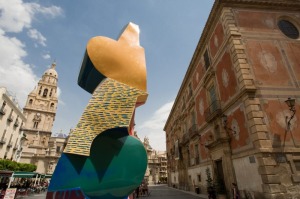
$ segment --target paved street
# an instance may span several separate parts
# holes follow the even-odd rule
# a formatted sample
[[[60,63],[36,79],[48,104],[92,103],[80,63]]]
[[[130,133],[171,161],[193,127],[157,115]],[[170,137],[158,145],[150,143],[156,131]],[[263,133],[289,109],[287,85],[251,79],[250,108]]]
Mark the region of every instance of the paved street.
[[[187,192],[172,188],[171,188],[166,185],[156,185],[154,186],[149,186],[150,196],[146,197],[139,197],[142,199],[146,198],[153,199],[205,199],[208,198],[204,195],[198,195],[192,192]],[[22,199],[20,198],[27,199],[45,199],[46,195],[46,193],[41,193],[43,194],[37,194],[25,197],[18,197],[18,199]]]
[[[149,186],[150,194],[149,199],[189,199],[206,199],[205,195],[198,195],[192,192],[187,192],[172,188],[171,188],[166,185],[156,185],[154,186]],[[142,198],[144,198],[143,196]]]
[[[15,199],[45,199],[46,197],[46,192],[39,194],[35,194],[28,196],[15,197],[17,198]]]

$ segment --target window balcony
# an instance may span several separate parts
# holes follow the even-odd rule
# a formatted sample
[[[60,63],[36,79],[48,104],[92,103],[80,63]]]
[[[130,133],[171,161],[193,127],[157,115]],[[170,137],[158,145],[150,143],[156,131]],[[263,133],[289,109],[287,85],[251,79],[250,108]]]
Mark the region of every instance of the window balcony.
[[[200,159],[198,155],[196,158],[195,156],[195,163],[196,165],[200,164]]]
[[[9,148],[13,147],[12,146],[12,142],[9,142],[7,146]]]
[[[12,122],[13,121],[13,117],[11,116],[10,115],[7,119],[8,122]]]
[[[197,126],[197,124],[193,124],[189,129],[189,132],[188,130],[190,138],[192,138],[197,135],[198,135]]]
[[[190,134],[186,133],[184,135],[183,133],[182,140],[182,144],[184,145],[188,143],[189,141],[189,135]]]
[[[1,109],[0,111],[0,115],[5,115],[6,112],[5,109]]]
[[[14,124],[14,127],[18,127],[19,126],[19,122],[17,120]]]
[[[205,119],[207,123],[211,122],[212,120],[218,116],[220,116],[222,114],[221,105],[219,100],[215,100],[217,101],[213,101],[205,111],[204,113],[205,115]]]
[[[1,145],[2,143],[2,145],[6,143],[6,138],[1,138],[0,143]]]

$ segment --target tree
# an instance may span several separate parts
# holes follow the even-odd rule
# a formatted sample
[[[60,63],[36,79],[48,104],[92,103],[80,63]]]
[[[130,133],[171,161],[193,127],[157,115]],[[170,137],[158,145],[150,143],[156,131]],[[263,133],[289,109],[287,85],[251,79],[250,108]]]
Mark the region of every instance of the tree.
[[[15,171],[19,171],[32,172],[36,170],[37,166],[32,164],[22,163],[20,163],[6,159],[0,159],[0,170],[6,170]]]
[[[206,178],[207,186],[208,198],[211,199],[215,199],[216,197],[216,189],[215,185],[211,176],[210,170],[208,167],[206,170],[207,180]]]

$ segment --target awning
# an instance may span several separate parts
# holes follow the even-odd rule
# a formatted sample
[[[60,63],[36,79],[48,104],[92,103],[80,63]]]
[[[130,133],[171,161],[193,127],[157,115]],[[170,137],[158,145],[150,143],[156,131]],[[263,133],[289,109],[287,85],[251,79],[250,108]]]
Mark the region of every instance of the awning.
[[[14,171],[16,172],[10,171],[0,170],[0,177],[6,177],[23,178],[51,178],[52,176],[52,174],[42,174],[35,172],[30,172],[18,171]]]
[[[10,171],[1,170],[0,173],[0,177],[11,177],[13,173],[14,172]]]
[[[52,178],[52,174],[45,174],[45,178]]]
[[[44,175],[34,172],[27,172],[17,171],[13,173],[13,177],[18,178],[34,178],[39,177]]]

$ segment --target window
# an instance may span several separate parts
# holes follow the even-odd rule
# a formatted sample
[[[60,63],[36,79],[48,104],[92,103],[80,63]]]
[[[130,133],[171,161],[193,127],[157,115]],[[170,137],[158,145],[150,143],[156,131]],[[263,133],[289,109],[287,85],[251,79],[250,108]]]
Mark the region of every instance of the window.
[[[210,65],[210,61],[207,49],[204,54],[204,59],[206,71],[208,69]]]
[[[35,129],[39,128],[38,127],[39,122],[35,121],[34,124],[33,128]]]
[[[51,88],[49,96],[50,98],[52,95],[53,88],[52,90]]]
[[[29,101],[30,106],[31,104],[32,106],[33,101],[31,98]]]
[[[48,89],[44,89],[43,96],[43,97],[47,97]]]
[[[195,146],[195,157],[198,157],[199,155],[199,149],[198,144],[195,144],[194,148]]]
[[[9,121],[7,122],[12,122],[13,120],[12,113],[13,115],[13,110],[12,108],[9,116],[7,120]]]
[[[61,150],[61,146],[57,146],[56,148],[56,152],[59,153]]]
[[[11,144],[11,140],[12,140],[13,135],[12,133],[9,140],[9,144]]]
[[[297,28],[294,24],[287,20],[281,20],[278,22],[278,26],[282,33],[288,37],[292,39],[298,39],[299,37],[299,32]]]
[[[184,110],[186,108],[185,104],[186,106],[185,97],[184,95],[182,98],[182,109]]]
[[[192,86],[190,82],[189,87],[189,96],[192,97],[193,91],[192,90]]]
[[[6,134],[7,130],[5,129],[3,132],[3,134],[1,138],[1,140],[4,140],[4,138]]]
[[[201,182],[201,174],[198,174],[197,177],[198,182]]]
[[[251,163],[255,163],[256,161],[255,162],[255,157],[253,156],[249,156],[249,162]]]
[[[2,104],[1,109],[3,111],[6,105],[6,104],[5,100]]]
[[[217,102],[217,98],[215,88],[214,86],[211,86],[208,91],[209,93],[210,100],[211,104],[211,111],[213,111],[217,110],[218,106]]]
[[[41,86],[38,94],[41,95],[42,87],[43,86]]]
[[[6,105],[6,104],[5,100],[2,104],[0,111],[1,116],[2,115],[5,115],[5,113],[4,109]]]
[[[179,144],[177,139],[175,142],[174,148],[176,149],[174,150],[175,152],[174,156],[175,154],[175,160],[178,160],[179,158]]]
[[[295,167],[297,171],[300,171],[300,160],[294,160]]]
[[[194,110],[192,113],[192,118],[190,119],[192,119],[191,123],[193,124],[191,125],[196,125],[197,121],[196,120],[196,114]]]
[[[54,103],[51,103],[50,108],[53,109],[54,107]]]

